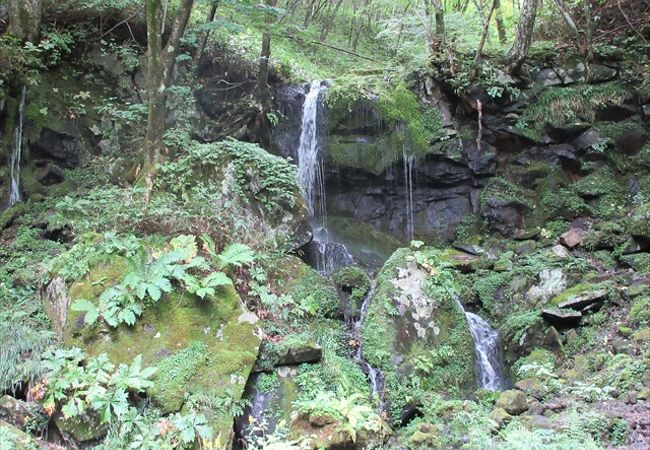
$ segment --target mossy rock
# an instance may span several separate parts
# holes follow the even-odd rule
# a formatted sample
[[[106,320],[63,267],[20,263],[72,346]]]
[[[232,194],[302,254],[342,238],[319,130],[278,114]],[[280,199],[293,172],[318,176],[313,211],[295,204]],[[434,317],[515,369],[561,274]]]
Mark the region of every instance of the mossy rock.
[[[216,295],[202,300],[190,294],[174,292],[164,296],[155,304],[147,307],[134,326],[122,325],[114,329],[101,326],[88,327],[83,325],[82,314],[69,310],[64,338],[64,345],[83,347],[89,355],[107,354],[114,364],[129,363],[141,353],[144,366],[157,366],[159,370],[154,380],[155,385],[148,393],[155,404],[167,413],[182,410],[186,395],[203,394],[240,400],[245,383],[256,359],[260,343],[259,329],[255,315],[245,310],[236,292],[229,287],[220,290]],[[70,289],[71,305],[77,299],[84,298],[92,301],[104,290],[103,286],[120,279],[125,264],[116,257],[111,263],[94,267],[86,278],[72,285]],[[232,428],[232,416],[221,411],[204,411],[215,428],[215,433],[229,438]]]
[[[641,253],[637,254],[625,255],[619,257],[619,261],[623,264],[633,269],[638,272],[643,273],[650,273],[650,253]]]
[[[630,308],[629,314],[629,318],[634,324],[650,323],[650,297],[646,296],[635,299]]]
[[[399,248],[406,244],[394,236],[379,230],[370,225],[355,220],[351,218],[339,216],[332,216],[327,219],[328,230],[335,234],[338,242],[344,243],[346,247],[359,263],[365,266],[375,267],[379,267]]]
[[[363,356],[372,366],[381,370],[386,380],[388,400],[392,417],[395,421],[413,393],[406,385],[408,378],[417,376],[422,387],[429,390],[459,394],[466,392],[475,386],[474,369],[474,344],[464,314],[452,299],[432,299],[425,292],[424,284],[429,274],[412,262],[412,250],[399,248],[386,263],[378,275],[375,290],[362,329]],[[451,350],[451,356],[443,361],[435,361],[427,372],[421,372],[416,367],[418,359],[429,358],[441,347]]]
[[[86,443],[97,442],[106,435],[108,428],[107,424],[101,425],[97,413],[89,414],[83,414],[79,416],[71,418],[66,418],[60,413],[55,415],[54,420],[56,427],[68,437],[71,437],[76,443]]]
[[[641,205],[634,211],[627,223],[627,231],[633,236],[650,242],[650,202]]]
[[[528,405],[525,394],[519,390],[508,390],[501,393],[496,403],[496,408],[503,408],[508,414],[515,415],[521,414],[528,409]]]
[[[572,287],[553,297],[549,302],[550,305],[557,307],[568,303],[577,302],[584,299],[584,302],[596,301],[602,299],[607,294],[607,290],[603,291],[607,284],[597,284],[581,283]]]
[[[0,420],[0,448],[10,450],[37,450],[41,448],[37,441],[26,433],[2,420]]]
[[[458,250],[449,248],[444,250],[440,253],[440,260],[443,262],[464,273],[468,273],[475,272],[479,270],[488,270],[494,268],[494,261],[484,256],[478,256]]]
[[[338,167],[345,167],[364,170],[375,175],[379,175],[402,156],[402,151],[397,151],[397,147],[390,135],[377,137],[362,135],[331,135],[328,140],[325,147],[326,151],[334,165]]]
[[[299,304],[309,300],[316,308],[315,315],[322,317],[336,317],[341,309],[341,303],[336,290],[330,281],[296,256],[288,255],[269,261],[266,265],[267,275],[274,292],[290,296]]]

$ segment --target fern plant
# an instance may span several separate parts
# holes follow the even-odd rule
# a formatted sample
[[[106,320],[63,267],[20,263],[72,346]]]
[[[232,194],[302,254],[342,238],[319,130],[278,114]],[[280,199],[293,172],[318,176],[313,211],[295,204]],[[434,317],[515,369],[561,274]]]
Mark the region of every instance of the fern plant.
[[[186,291],[202,299],[215,295],[219,288],[234,284],[225,270],[250,264],[255,260],[256,256],[252,249],[242,244],[232,244],[225,248],[223,252],[217,254],[215,242],[208,236],[203,236],[204,249],[210,257],[210,261],[199,255],[195,236],[180,235],[169,242],[170,249],[161,253],[151,255],[141,243],[137,245],[132,239],[122,240],[113,235],[107,235],[104,252],[115,251],[126,257],[129,269],[120,282],[104,290],[95,301],[83,298],[76,300],[72,305],[72,310],[85,313],[84,320],[85,325],[92,325],[101,319],[111,327],[116,327],[121,324],[133,325],[148,305],[158,302],[164,295],[172,292],[175,284],[182,285]]]

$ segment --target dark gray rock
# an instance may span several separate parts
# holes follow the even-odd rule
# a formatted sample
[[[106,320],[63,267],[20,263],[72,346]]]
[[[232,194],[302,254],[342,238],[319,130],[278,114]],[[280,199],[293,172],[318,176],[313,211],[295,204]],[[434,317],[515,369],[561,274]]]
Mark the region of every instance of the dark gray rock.
[[[582,313],[577,311],[567,310],[562,310],[554,308],[547,308],[542,311],[542,317],[548,322],[554,326],[561,327],[568,327],[577,326],[580,322],[582,318]]]

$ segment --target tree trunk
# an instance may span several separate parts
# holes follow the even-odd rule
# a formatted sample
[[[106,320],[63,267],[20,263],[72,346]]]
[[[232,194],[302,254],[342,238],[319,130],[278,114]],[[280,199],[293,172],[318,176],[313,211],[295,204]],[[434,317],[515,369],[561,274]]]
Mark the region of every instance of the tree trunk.
[[[478,74],[478,67],[480,60],[482,56],[482,52],[486,41],[489,29],[489,25],[493,14],[497,6],[498,0],[494,0],[486,18],[483,31],[479,45],[472,66],[470,73],[469,79],[473,82],[476,78]]]
[[[199,63],[202,58],[206,48],[210,33],[210,30],[205,30],[201,35],[196,53],[194,59],[195,63]],[[206,22],[207,25],[213,22],[215,17],[218,6],[219,6],[220,0],[213,0],[211,6]]]
[[[441,45],[441,47],[444,46],[445,38],[445,31],[444,10],[442,5],[441,0],[432,0],[435,12],[436,34]]]
[[[9,12],[9,18],[8,33],[17,37],[21,40],[34,41],[38,40],[42,14],[42,0],[9,0],[8,8]]]
[[[495,17],[497,29],[499,40],[501,44],[506,44],[507,40],[506,30],[504,22],[503,11],[501,7],[501,0],[496,0],[495,13]]]
[[[271,53],[271,35],[270,30],[266,29],[263,34],[262,43],[262,47],[260,55],[259,68],[257,84],[258,98],[264,110],[267,111],[271,109],[271,98],[268,86],[269,68],[269,61]],[[265,0],[265,6],[272,7],[277,4],[277,0]],[[271,24],[272,20],[271,16],[267,14],[266,21],[267,27]]]
[[[141,175],[146,177],[155,171],[155,166],[161,160],[164,148],[164,141],[166,110],[167,88],[171,83],[175,64],[180,48],[180,41],[185,31],[191,12],[194,0],[182,0],[173,19],[167,42],[163,43],[164,18],[165,14],[162,0],[146,0],[145,5],[147,28],[147,62],[148,118],[144,146],[145,153],[144,166]]]
[[[517,28],[515,40],[508,54],[508,73],[516,72],[520,68],[524,61],[532,44],[533,34],[536,16],[539,3],[539,0],[524,0]]]

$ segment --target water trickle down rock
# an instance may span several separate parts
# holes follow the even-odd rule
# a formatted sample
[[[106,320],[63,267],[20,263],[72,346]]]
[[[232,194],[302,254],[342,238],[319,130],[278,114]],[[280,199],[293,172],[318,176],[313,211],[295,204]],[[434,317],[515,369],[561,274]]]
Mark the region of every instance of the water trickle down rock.
[[[21,200],[20,185],[20,175],[23,144],[24,132],[24,123],[26,96],[27,92],[26,86],[23,86],[19,108],[18,122],[15,128],[14,135],[14,146],[10,158],[10,185],[9,206],[12,206]]]
[[[464,312],[475,344],[476,362],[477,380],[480,387],[492,391],[497,391],[505,388],[505,382],[502,372],[502,367],[499,345],[499,336],[497,331],[491,327],[486,321],[476,314],[466,311],[461,303],[457,300],[458,307]]]

